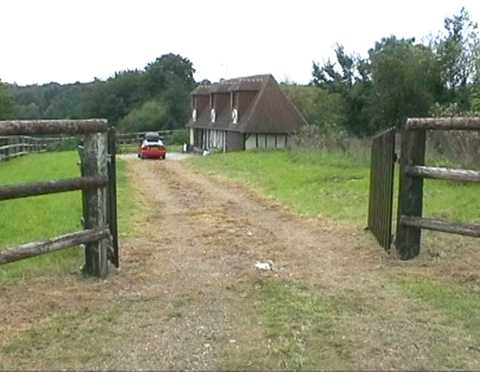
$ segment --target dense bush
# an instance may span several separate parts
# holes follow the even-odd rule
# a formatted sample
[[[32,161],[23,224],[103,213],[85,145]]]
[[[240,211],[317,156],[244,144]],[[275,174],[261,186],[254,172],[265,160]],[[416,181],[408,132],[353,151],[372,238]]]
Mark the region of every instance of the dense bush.
[[[161,101],[152,100],[145,103],[139,108],[133,110],[119,122],[119,130],[125,132],[129,131],[133,132],[150,131],[167,128],[169,120],[167,105]]]

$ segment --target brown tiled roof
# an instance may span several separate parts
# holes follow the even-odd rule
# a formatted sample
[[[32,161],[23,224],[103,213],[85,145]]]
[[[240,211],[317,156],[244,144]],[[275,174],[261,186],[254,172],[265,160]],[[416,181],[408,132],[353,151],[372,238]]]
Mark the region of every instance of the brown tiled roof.
[[[217,129],[248,133],[293,133],[306,123],[305,119],[293,103],[280,88],[278,84],[272,75],[257,75],[255,76],[226,80],[210,85],[197,87],[192,93],[192,95],[202,95],[214,93],[226,93],[240,91],[256,91],[257,93],[246,110],[239,112],[239,120],[237,124],[232,123],[231,110],[229,105],[221,111],[216,111],[216,119],[214,123],[211,123],[210,116],[210,110],[208,107],[201,112],[197,113],[197,119],[194,123],[191,119],[186,126],[192,128],[200,128]]]
[[[215,93],[228,93],[234,91],[257,91],[261,89],[261,88],[268,79],[273,77],[270,75],[256,75],[254,76],[237,78],[233,79],[225,80],[209,85],[201,85],[196,88],[192,93],[192,95],[199,95]]]

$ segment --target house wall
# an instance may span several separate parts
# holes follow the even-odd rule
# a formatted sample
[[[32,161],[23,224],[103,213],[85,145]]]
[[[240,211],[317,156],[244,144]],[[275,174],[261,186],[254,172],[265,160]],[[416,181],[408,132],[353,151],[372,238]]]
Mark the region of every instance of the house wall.
[[[255,150],[281,149],[285,148],[288,143],[289,137],[285,134],[251,134],[245,135],[241,133],[228,131],[208,129],[191,129],[190,134],[190,143],[199,148],[207,150],[215,149],[228,152],[232,151]]]
[[[192,96],[192,109],[197,109],[197,113],[200,114],[200,112],[204,111],[208,106],[210,101],[210,99],[208,95],[196,95]]]
[[[230,108],[230,94],[228,93],[214,93],[215,98],[214,101],[215,102],[214,107],[217,113],[217,115],[221,113],[224,110]]]
[[[226,135],[225,131],[220,130],[206,129],[193,129],[193,139],[191,131],[191,143],[195,146],[204,150],[210,150],[215,149],[219,150],[224,151],[225,147],[225,139]]]
[[[227,131],[226,134],[226,150],[227,152],[234,151],[242,151],[245,149],[244,144],[244,136],[242,133]]]
[[[245,150],[268,149],[280,149],[285,148],[288,141],[288,135],[284,134],[248,134],[245,143]]]
[[[195,145],[195,129],[191,128],[189,130],[189,144],[191,145]]]

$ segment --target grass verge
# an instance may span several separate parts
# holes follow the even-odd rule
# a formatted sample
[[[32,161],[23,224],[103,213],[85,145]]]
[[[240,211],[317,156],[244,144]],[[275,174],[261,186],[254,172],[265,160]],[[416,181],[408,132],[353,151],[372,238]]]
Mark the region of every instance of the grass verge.
[[[206,157],[197,157],[187,160],[194,166],[211,174],[218,174],[247,184],[267,197],[277,200],[303,215],[324,217],[343,223],[348,223],[365,226],[367,220],[369,185],[369,164],[363,159],[356,159],[348,154],[338,153],[274,151],[276,152],[243,152],[213,155]],[[480,216],[476,207],[479,201],[480,186],[476,185],[426,180],[425,185],[425,198],[424,205],[425,215],[460,222],[480,222]]]
[[[65,233],[77,231],[82,229],[80,220],[82,213],[81,192],[69,192],[1,202],[0,215],[0,250],[26,242],[54,237]],[[74,151],[39,154],[34,154],[0,164],[0,184],[15,184],[27,182],[66,178],[79,176],[78,154]],[[63,274],[67,272],[76,272],[83,263],[83,250],[76,248],[72,248],[18,262],[0,267],[0,283],[10,280],[16,280],[46,274]],[[119,226],[122,237],[134,232],[130,221],[136,210],[136,199],[133,195],[134,191],[128,181],[126,173],[126,162],[118,160],[118,188]]]
[[[403,292],[410,298],[425,303],[440,312],[452,323],[456,323],[467,331],[475,340],[473,347],[477,348],[479,353],[478,341],[480,343],[480,294],[478,290],[474,291],[463,286],[449,282],[434,280],[429,278],[414,276],[398,278],[398,283]]]

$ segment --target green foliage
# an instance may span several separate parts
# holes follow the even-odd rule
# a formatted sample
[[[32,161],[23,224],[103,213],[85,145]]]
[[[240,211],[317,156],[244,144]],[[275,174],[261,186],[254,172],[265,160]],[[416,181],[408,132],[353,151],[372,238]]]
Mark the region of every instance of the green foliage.
[[[132,110],[129,114],[122,119],[119,124],[119,129],[126,132],[151,131],[167,129],[169,117],[168,116],[168,107],[161,101],[152,100],[144,103],[140,108]]]
[[[89,83],[62,84],[52,83],[39,86],[33,85],[22,87],[15,85],[9,85],[10,91],[15,100],[15,117],[19,119],[51,119],[68,118],[75,119],[96,117],[108,119],[111,124],[116,125],[130,114],[138,115],[138,110],[144,110],[143,106],[148,102],[161,101],[163,109],[160,116],[154,120],[162,123],[160,128],[182,128],[188,119],[190,99],[189,95],[195,84],[193,77],[194,69],[190,61],[178,55],[168,54],[159,58],[154,62],[147,65],[144,70],[130,70],[118,72],[105,81],[97,79]],[[151,115],[153,110],[148,110]]]
[[[469,110],[469,97],[468,86],[470,82],[480,82],[480,39],[478,33],[478,25],[470,19],[470,15],[466,9],[462,8],[458,15],[445,19],[444,25],[446,34],[435,42],[442,73],[442,81],[447,89],[446,99],[450,102],[457,102],[461,110]]]
[[[391,37],[378,42],[369,52],[373,84],[373,92],[369,106],[370,118],[369,125],[372,131],[391,126],[401,126],[408,117],[422,117],[428,115],[430,108],[441,93],[440,72],[434,53],[430,48],[415,43],[414,39],[399,39]]]
[[[168,141],[167,145],[175,144],[178,145],[182,145],[189,142],[189,135],[188,130],[183,130],[185,131],[178,131],[174,133]],[[172,151],[172,148],[169,147],[169,151]]]
[[[348,53],[338,44],[335,50],[336,59],[323,64],[313,63],[312,85],[325,89],[330,94],[339,94],[343,97],[344,105],[341,109],[346,113],[345,128],[351,133],[357,135],[370,135],[383,128],[402,125],[407,117],[427,117],[433,109],[438,112],[438,107],[456,107],[457,112],[479,111],[480,102],[479,96],[480,74],[480,40],[477,24],[471,20],[468,12],[463,7],[459,14],[445,20],[445,35],[439,36],[428,45],[416,43],[414,39],[398,39],[394,36],[381,39],[369,52],[367,60]]]
[[[326,89],[328,92],[338,94],[342,96],[344,103],[343,110],[345,113],[345,127],[351,132],[357,135],[369,134],[367,111],[367,106],[371,93],[371,82],[368,62],[360,58],[346,53],[343,46],[337,45],[335,51],[337,62],[333,64],[330,60],[322,66],[317,63],[313,62],[312,84],[318,87]]]
[[[0,79],[0,120],[8,119],[12,117],[13,113],[13,101],[6,88],[4,84],[3,84]]]
[[[324,89],[311,86],[306,86],[291,84],[283,84],[283,88],[288,95],[303,114],[308,123],[326,130],[340,130],[346,126],[347,115],[346,108],[346,103],[342,95],[338,93],[329,92]]]
[[[473,112],[477,113],[477,116],[480,112],[480,83],[478,84],[476,84],[472,89],[472,107],[471,107]]]

